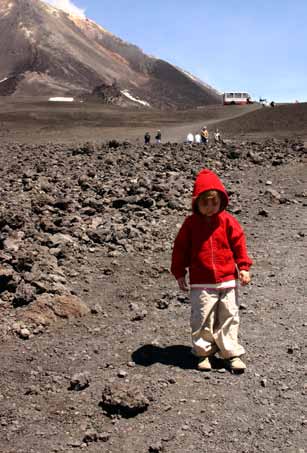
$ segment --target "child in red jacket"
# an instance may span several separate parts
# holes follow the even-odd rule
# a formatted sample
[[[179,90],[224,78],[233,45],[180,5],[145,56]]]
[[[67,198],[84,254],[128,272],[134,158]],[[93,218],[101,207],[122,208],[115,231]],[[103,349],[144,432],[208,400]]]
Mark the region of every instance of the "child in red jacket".
[[[171,270],[177,281],[180,289],[184,291],[188,291],[187,276],[187,269],[189,274],[191,309],[191,320],[192,352],[199,357],[198,370],[211,370],[210,357],[218,352],[221,357],[227,360],[231,370],[242,372],[246,367],[240,357],[246,352],[238,342],[239,312],[237,280],[243,285],[249,284],[250,280],[249,270],[252,262],[247,253],[244,231],[238,222],[232,215],[225,211],[228,203],[228,195],[220,179],[210,170],[204,169],[198,175],[194,185],[192,205],[193,214],[186,218],[175,240],[173,249]]]

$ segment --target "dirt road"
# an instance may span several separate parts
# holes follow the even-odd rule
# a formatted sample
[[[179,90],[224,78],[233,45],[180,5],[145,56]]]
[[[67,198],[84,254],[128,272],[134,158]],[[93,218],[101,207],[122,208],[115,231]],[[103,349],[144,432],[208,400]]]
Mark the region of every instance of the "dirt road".
[[[0,106],[0,136],[4,142],[43,143],[74,143],[87,140],[99,142],[115,139],[143,142],[144,134],[147,130],[151,133],[153,140],[157,129],[162,129],[162,142],[183,142],[189,132],[197,132],[205,123],[208,127],[217,125],[220,121],[239,117],[260,108],[258,104],[243,106],[209,106],[205,109],[200,109],[192,111],[169,111],[163,112],[152,110],[132,110],[92,103],[84,104],[76,103],[71,105],[66,103],[52,104],[42,100],[35,102],[30,99],[9,100],[3,100]]]

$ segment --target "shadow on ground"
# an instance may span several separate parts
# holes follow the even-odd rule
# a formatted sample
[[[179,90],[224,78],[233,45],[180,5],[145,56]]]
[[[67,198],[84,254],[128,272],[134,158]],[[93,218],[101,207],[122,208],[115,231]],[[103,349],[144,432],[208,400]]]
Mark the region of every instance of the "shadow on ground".
[[[191,348],[183,345],[176,345],[164,347],[165,348],[154,345],[149,344],[141,347],[132,354],[132,358],[135,363],[142,366],[147,367],[157,363],[169,366],[175,366],[184,369],[196,369],[197,367],[198,359],[191,352]],[[224,361],[215,357],[212,360],[212,365],[214,369],[220,369],[225,367]]]

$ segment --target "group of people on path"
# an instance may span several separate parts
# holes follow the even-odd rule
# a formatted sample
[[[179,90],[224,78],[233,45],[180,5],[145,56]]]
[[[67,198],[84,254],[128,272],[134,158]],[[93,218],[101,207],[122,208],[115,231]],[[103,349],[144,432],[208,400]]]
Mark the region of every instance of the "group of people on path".
[[[161,143],[162,135],[161,130],[157,130],[155,137],[155,141],[157,144]],[[150,144],[151,140],[151,136],[149,132],[146,132],[144,136],[144,144],[146,145]]]
[[[186,142],[189,144],[194,144],[192,143],[201,144],[208,144],[209,142],[209,132],[206,126],[205,126],[201,129],[200,133],[195,134],[195,137],[191,132],[187,134]],[[214,142],[218,144],[221,140],[221,135],[218,129],[216,129],[214,133]]]
[[[195,144],[208,144],[209,142],[209,132],[206,126],[204,126],[201,130],[201,131],[195,134],[195,137],[193,133],[189,132],[185,141],[189,144],[197,143]],[[213,136],[214,138],[214,142],[217,143],[221,142],[221,135],[219,129],[216,129]],[[155,135],[155,142],[156,144],[160,144],[162,139],[162,135],[161,130],[157,130],[156,134]],[[148,146],[151,142],[151,136],[149,132],[147,131],[144,136],[144,144]]]

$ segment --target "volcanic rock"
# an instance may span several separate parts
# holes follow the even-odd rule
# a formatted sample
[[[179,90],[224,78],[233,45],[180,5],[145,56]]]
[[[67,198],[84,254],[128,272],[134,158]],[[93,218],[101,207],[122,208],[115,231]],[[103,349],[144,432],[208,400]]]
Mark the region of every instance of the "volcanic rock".
[[[139,388],[127,383],[115,384],[117,383],[113,383],[105,386],[105,387],[102,393],[102,399],[100,405],[109,416],[116,415],[126,418],[134,417],[139,414],[147,410],[149,405],[149,401]]]

